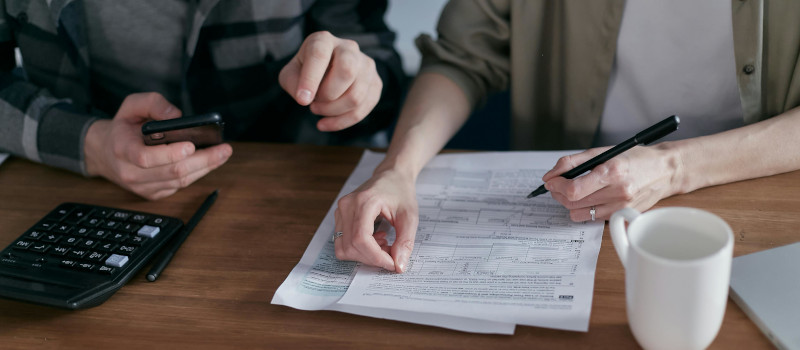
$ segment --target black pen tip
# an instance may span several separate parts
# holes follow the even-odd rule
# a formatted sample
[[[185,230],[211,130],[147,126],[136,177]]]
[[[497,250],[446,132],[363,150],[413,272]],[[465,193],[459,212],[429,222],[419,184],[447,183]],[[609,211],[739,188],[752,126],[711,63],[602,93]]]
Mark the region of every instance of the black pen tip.
[[[528,195],[527,198],[532,198],[545,193],[549,191],[543,186],[545,185],[542,185]]]
[[[146,279],[151,282],[154,282],[156,280],[157,276],[158,275],[152,274],[148,274],[147,276],[146,274]]]

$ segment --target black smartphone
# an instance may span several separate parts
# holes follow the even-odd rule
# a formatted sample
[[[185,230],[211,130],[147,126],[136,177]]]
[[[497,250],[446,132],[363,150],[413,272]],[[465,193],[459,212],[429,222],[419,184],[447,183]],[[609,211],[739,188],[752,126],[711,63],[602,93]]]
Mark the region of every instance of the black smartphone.
[[[141,127],[145,145],[156,145],[176,142],[187,141],[191,142],[198,148],[206,147],[222,143],[223,141],[222,133],[224,124],[219,114],[215,113],[209,113],[200,115],[188,116],[167,120],[151,121],[146,123]]]

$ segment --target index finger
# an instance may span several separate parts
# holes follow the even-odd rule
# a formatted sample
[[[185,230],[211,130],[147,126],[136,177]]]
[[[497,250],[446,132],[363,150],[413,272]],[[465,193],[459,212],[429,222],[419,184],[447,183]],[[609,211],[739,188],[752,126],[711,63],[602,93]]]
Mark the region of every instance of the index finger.
[[[373,238],[374,222],[379,213],[377,208],[369,204],[355,211],[350,222],[344,222],[345,235],[343,243],[351,248],[351,252],[356,254],[348,254],[348,258],[354,258],[359,261],[391,271],[395,271],[395,264],[391,257],[387,252],[383,251],[377,241]]]
[[[148,169],[178,162],[187,158],[196,152],[195,145],[188,141],[174,143],[150,146],[146,146],[143,142],[135,144],[128,148],[127,158],[132,163],[138,167]]]
[[[320,84],[330,64],[336,38],[328,32],[319,32],[311,35],[307,38],[298,54],[301,66],[298,80],[296,96],[300,105],[308,105],[314,100]]]
[[[547,183],[551,179],[564,173],[574,168],[596,156],[608,149],[606,146],[601,148],[593,148],[582,152],[561,157],[557,162],[553,168],[543,175],[542,180]]]

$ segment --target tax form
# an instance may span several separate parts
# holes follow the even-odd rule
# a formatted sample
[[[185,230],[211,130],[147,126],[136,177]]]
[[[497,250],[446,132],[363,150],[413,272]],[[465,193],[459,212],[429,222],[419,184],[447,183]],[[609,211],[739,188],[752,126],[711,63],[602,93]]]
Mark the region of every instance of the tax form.
[[[560,156],[574,152],[505,152],[438,155],[428,164],[418,177],[417,190],[420,218],[414,249],[406,274],[397,274],[377,268],[336,260],[331,246],[311,249],[321,234],[329,242],[335,224],[329,218],[335,208],[335,203],[300,263],[276,293],[272,302],[303,309],[329,309],[350,312],[356,308],[366,315],[427,324],[473,332],[504,333],[513,332],[513,325],[520,324],[578,331],[588,331],[595,268],[603,227],[603,222],[574,223],[569,220],[568,211],[547,195],[527,200],[527,193],[541,184],[541,177]],[[383,155],[366,151],[359,165],[345,185],[340,196],[350,192],[368,178]],[[303,262],[314,258],[314,263]]]

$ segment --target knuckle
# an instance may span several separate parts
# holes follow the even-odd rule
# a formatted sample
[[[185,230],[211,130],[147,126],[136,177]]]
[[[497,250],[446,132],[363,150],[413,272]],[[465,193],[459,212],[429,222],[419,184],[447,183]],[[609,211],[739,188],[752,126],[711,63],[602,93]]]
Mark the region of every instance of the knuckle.
[[[347,109],[350,110],[356,108],[360,104],[363,99],[358,93],[354,91],[346,95],[343,99],[344,104]]]
[[[565,167],[570,165],[571,163],[570,158],[571,160],[571,156],[567,155],[569,156],[564,156],[558,159],[557,164],[556,162],[556,167]]]
[[[329,46],[324,43],[320,42],[312,43],[308,48],[307,53],[312,59],[321,60],[327,60],[329,51]]]
[[[620,179],[624,177],[626,173],[626,170],[622,163],[613,159],[608,161],[606,165],[606,172],[610,178],[615,179]]]
[[[339,71],[337,73],[344,79],[349,80],[353,80],[357,76],[358,68],[358,63],[356,58],[351,54],[344,53],[340,55],[338,67],[335,68]]]
[[[632,184],[627,184],[622,187],[622,190],[621,197],[623,201],[628,202],[632,201],[635,197],[635,193],[637,192],[635,186]]]
[[[565,188],[564,195],[568,201],[572,202],[576,201],[580,199],[579,194],[579,189],[573,183]]]
[[[341,41],[341,45],[345,48],[349,50],[357,51],[361,51],[359,45],[356,41],[349,39],[342,39]]]
[[[366,191],[363,191],[356,193],[354,197],[355,201],[359,203],[370,203],[372,200],[373,196],[370,192]]]
[[[141,152],[137,152],[139,153],[134,153],[131,157],[131,161],[136,165],[142,168],[148,168],[150,167],[149,160],[145,153]]]
[[[138,182],[138,177],[132,172],[125,171],[121,171],[119,174],[119,178],[122,183],[131,184],[129,183],[134,183]]]
[[[174,178],[179,179],[183,178],[189,174],[189,172],[186,163],[182,162],[174,164],[171,168],[171,173]]]
[[[407,240],[403,242],[402,241],[401,246],[406,249],[411,250],[414,248],[414,242],[411,240]]]
[[[121,143],[113,143],[111,150],[115,158],[120,159],[124,159],[127,155],[128,149]]]
[[[575,222],[582,221],[580,217],[580,215],[577,210],[571,210],[570,213],[570,219]]]
[[[335,36],[331,33],[329,31],[323,30],[324,31],[319,31],[315,32],[310,35],[309,36],[309,40],[321,41],[325,41],[330,40],[335,38]]]
[[[187,176],[185,176],[178,179],[178,186],[179,188],[183,188],[187,187],[193,182],[191,178]]]
[[[144,93],[144,97],[147,102],[152,105],[158,102],[163,98],[161,94],[156,92],[146,92],[148,93]]]

